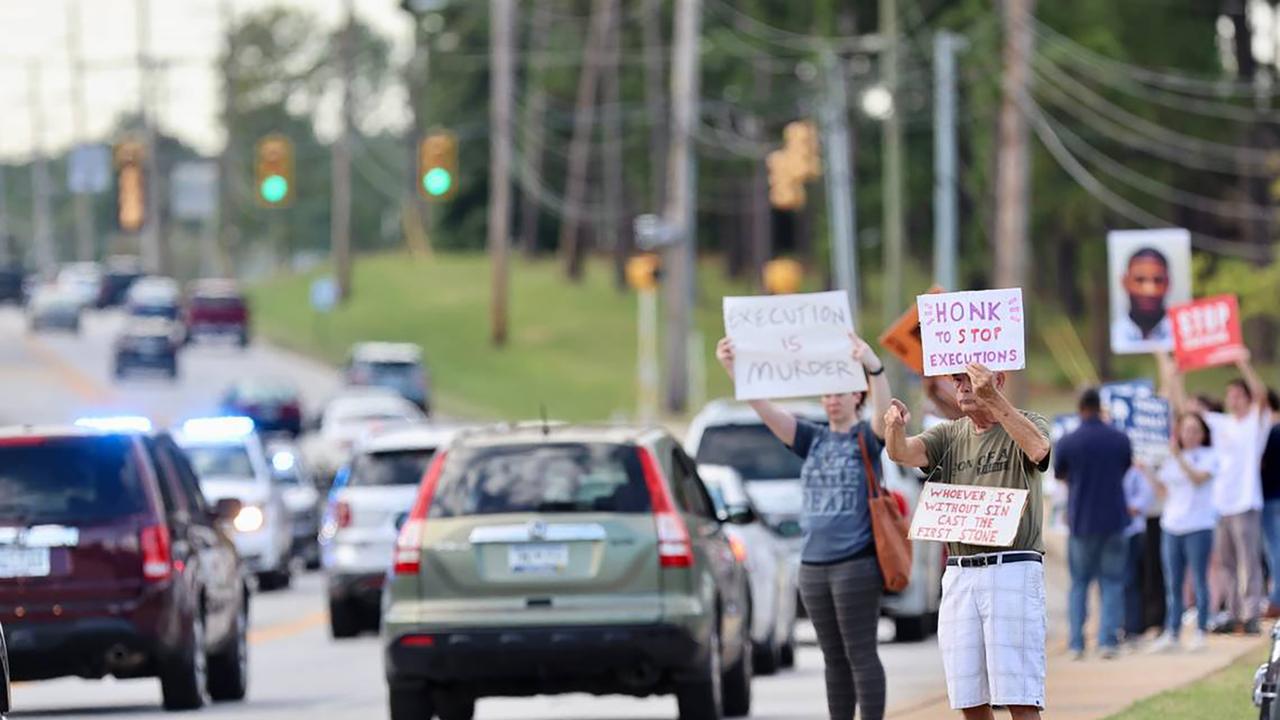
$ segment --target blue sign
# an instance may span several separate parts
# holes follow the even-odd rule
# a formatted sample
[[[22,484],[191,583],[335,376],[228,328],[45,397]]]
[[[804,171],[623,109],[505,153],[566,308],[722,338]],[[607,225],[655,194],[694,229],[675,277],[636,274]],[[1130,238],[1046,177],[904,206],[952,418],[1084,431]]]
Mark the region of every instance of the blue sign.
[[[338,298],[338,291],[336,283],[332,277],[322,277],[313,281],[310,290],[310,299],[313,309],[322,313],[330,312],[336,306]]]
[[[1127,434],[1131,441],[1135,458],[1149,464],[1153,464],[1163,459],[1168,453],[1171,427],[1170,406],[1167,400],[1149,395],[1129,396],[1113,395],[1108,406],[1110,423]]]
[[[1077,413],[1057,415],[1053,418],[1050,431],[1050,436],[1051,442],[1055,445],[1066,435],[1076,430],[1079,426],[1081,421]]]

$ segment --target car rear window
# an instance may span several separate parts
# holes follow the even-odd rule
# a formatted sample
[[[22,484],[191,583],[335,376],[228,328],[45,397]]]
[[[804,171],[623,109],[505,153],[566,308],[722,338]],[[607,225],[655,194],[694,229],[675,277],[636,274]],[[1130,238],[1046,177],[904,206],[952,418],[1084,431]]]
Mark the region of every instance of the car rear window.
[[[440,477],[431,511],[432,518],[511,513],[550,512],[609,512],[632,513],[648,512],[652,506],[635,447],[601,443],[561,443],[557,444],[524,444],[462,449],[451,452]]]
[[[146,505],[131,440],[122,436],[50,439],[34,444],[0,444],[0,522],[28,524],[102,520],[143,511]]]
[[[708,427],[704,432],[698,450],[696,460],[699,464],[725,465],[734,468],[744,480],[794,479],[799,477],[802,460],[793,453],[762,424],[735,424]]]
[[[254,478],[255,474],[252,462],[246,449],[240,445],[197,445],[183,447],[198,478],[225,477]]]
[[[360,455],[353,461],[347,484],[352,487],[390,486],[417,485],[422,478],[427,466],[434,455],[434,450],[409,450],[401,451],[369,453]]]
[[[243,298],[233,297],[201,297],[197,296],[191,301],[194,307],[201,310],[223,311],[238,310],[243,309],[244,303]]]

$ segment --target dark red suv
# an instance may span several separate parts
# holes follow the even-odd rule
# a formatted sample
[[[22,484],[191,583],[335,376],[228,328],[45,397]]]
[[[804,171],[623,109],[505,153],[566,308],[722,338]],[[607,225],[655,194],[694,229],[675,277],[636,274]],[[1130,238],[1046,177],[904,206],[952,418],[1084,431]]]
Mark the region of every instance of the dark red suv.
[[[212,700],[241,700],[247,689],[248,592],[239,558],[222,524],[240,508],[234,499],[210,510],[184,454],[166,433],[151,432],[144,418],[81,421],[75,426],[0,429],[0,610],[14,681],[37,680],[66,676],[136,678],[158,676],[166,709],[194,709]]]
[[[210,336],[225,336],[233,338],[241,347],[247,346],[249,341],[249,310],[245,299],[236,282],[231,280],[200,280],[192,284],[184,310],[184,321],[188,341]]]

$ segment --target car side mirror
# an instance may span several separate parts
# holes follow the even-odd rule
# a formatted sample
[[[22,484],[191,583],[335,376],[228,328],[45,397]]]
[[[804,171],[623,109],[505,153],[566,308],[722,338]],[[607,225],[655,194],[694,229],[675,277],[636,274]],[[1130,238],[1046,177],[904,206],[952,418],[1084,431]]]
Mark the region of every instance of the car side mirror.
[[[232,522],[237,517],[243,508],[243,504],[241,500],[234,498],[224,498],[216,502],[214,510],[214,518],[221,521]]]
[[[737,525],[745,525],[753,523],[758,519],[756,513],[752,510],[750,506],[742,505],[729,507],[725,514],[724,521],[730,524]]]

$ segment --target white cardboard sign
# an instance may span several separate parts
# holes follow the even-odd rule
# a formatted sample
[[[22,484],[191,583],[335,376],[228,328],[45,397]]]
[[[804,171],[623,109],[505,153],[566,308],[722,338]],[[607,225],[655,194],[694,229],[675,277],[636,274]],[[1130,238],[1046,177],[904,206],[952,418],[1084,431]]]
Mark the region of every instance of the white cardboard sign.
[[[1025,489],[1014,489],[929,482],[924,485],[913,516],[909,535],[910,539],[961,543],[1006,548],[1012,544],[1018,528],[1029,491]]]
[[[818,293],[724,298],[723,307],[726,334],[734,344],[735,397],[740,400],[814,396],[828,393],[861,392],[868,387],[863,369],[852,357],[852,346],[849,335],[853,328],[847,293],[839,291]]]
[[[994,371],[1020,370],[1025,367],[1024,313],[1021,288],[919,295],[917,299],[924,359],[924,375],[929,376],[950,375],[964,372],[968,363],[978,363]]]

